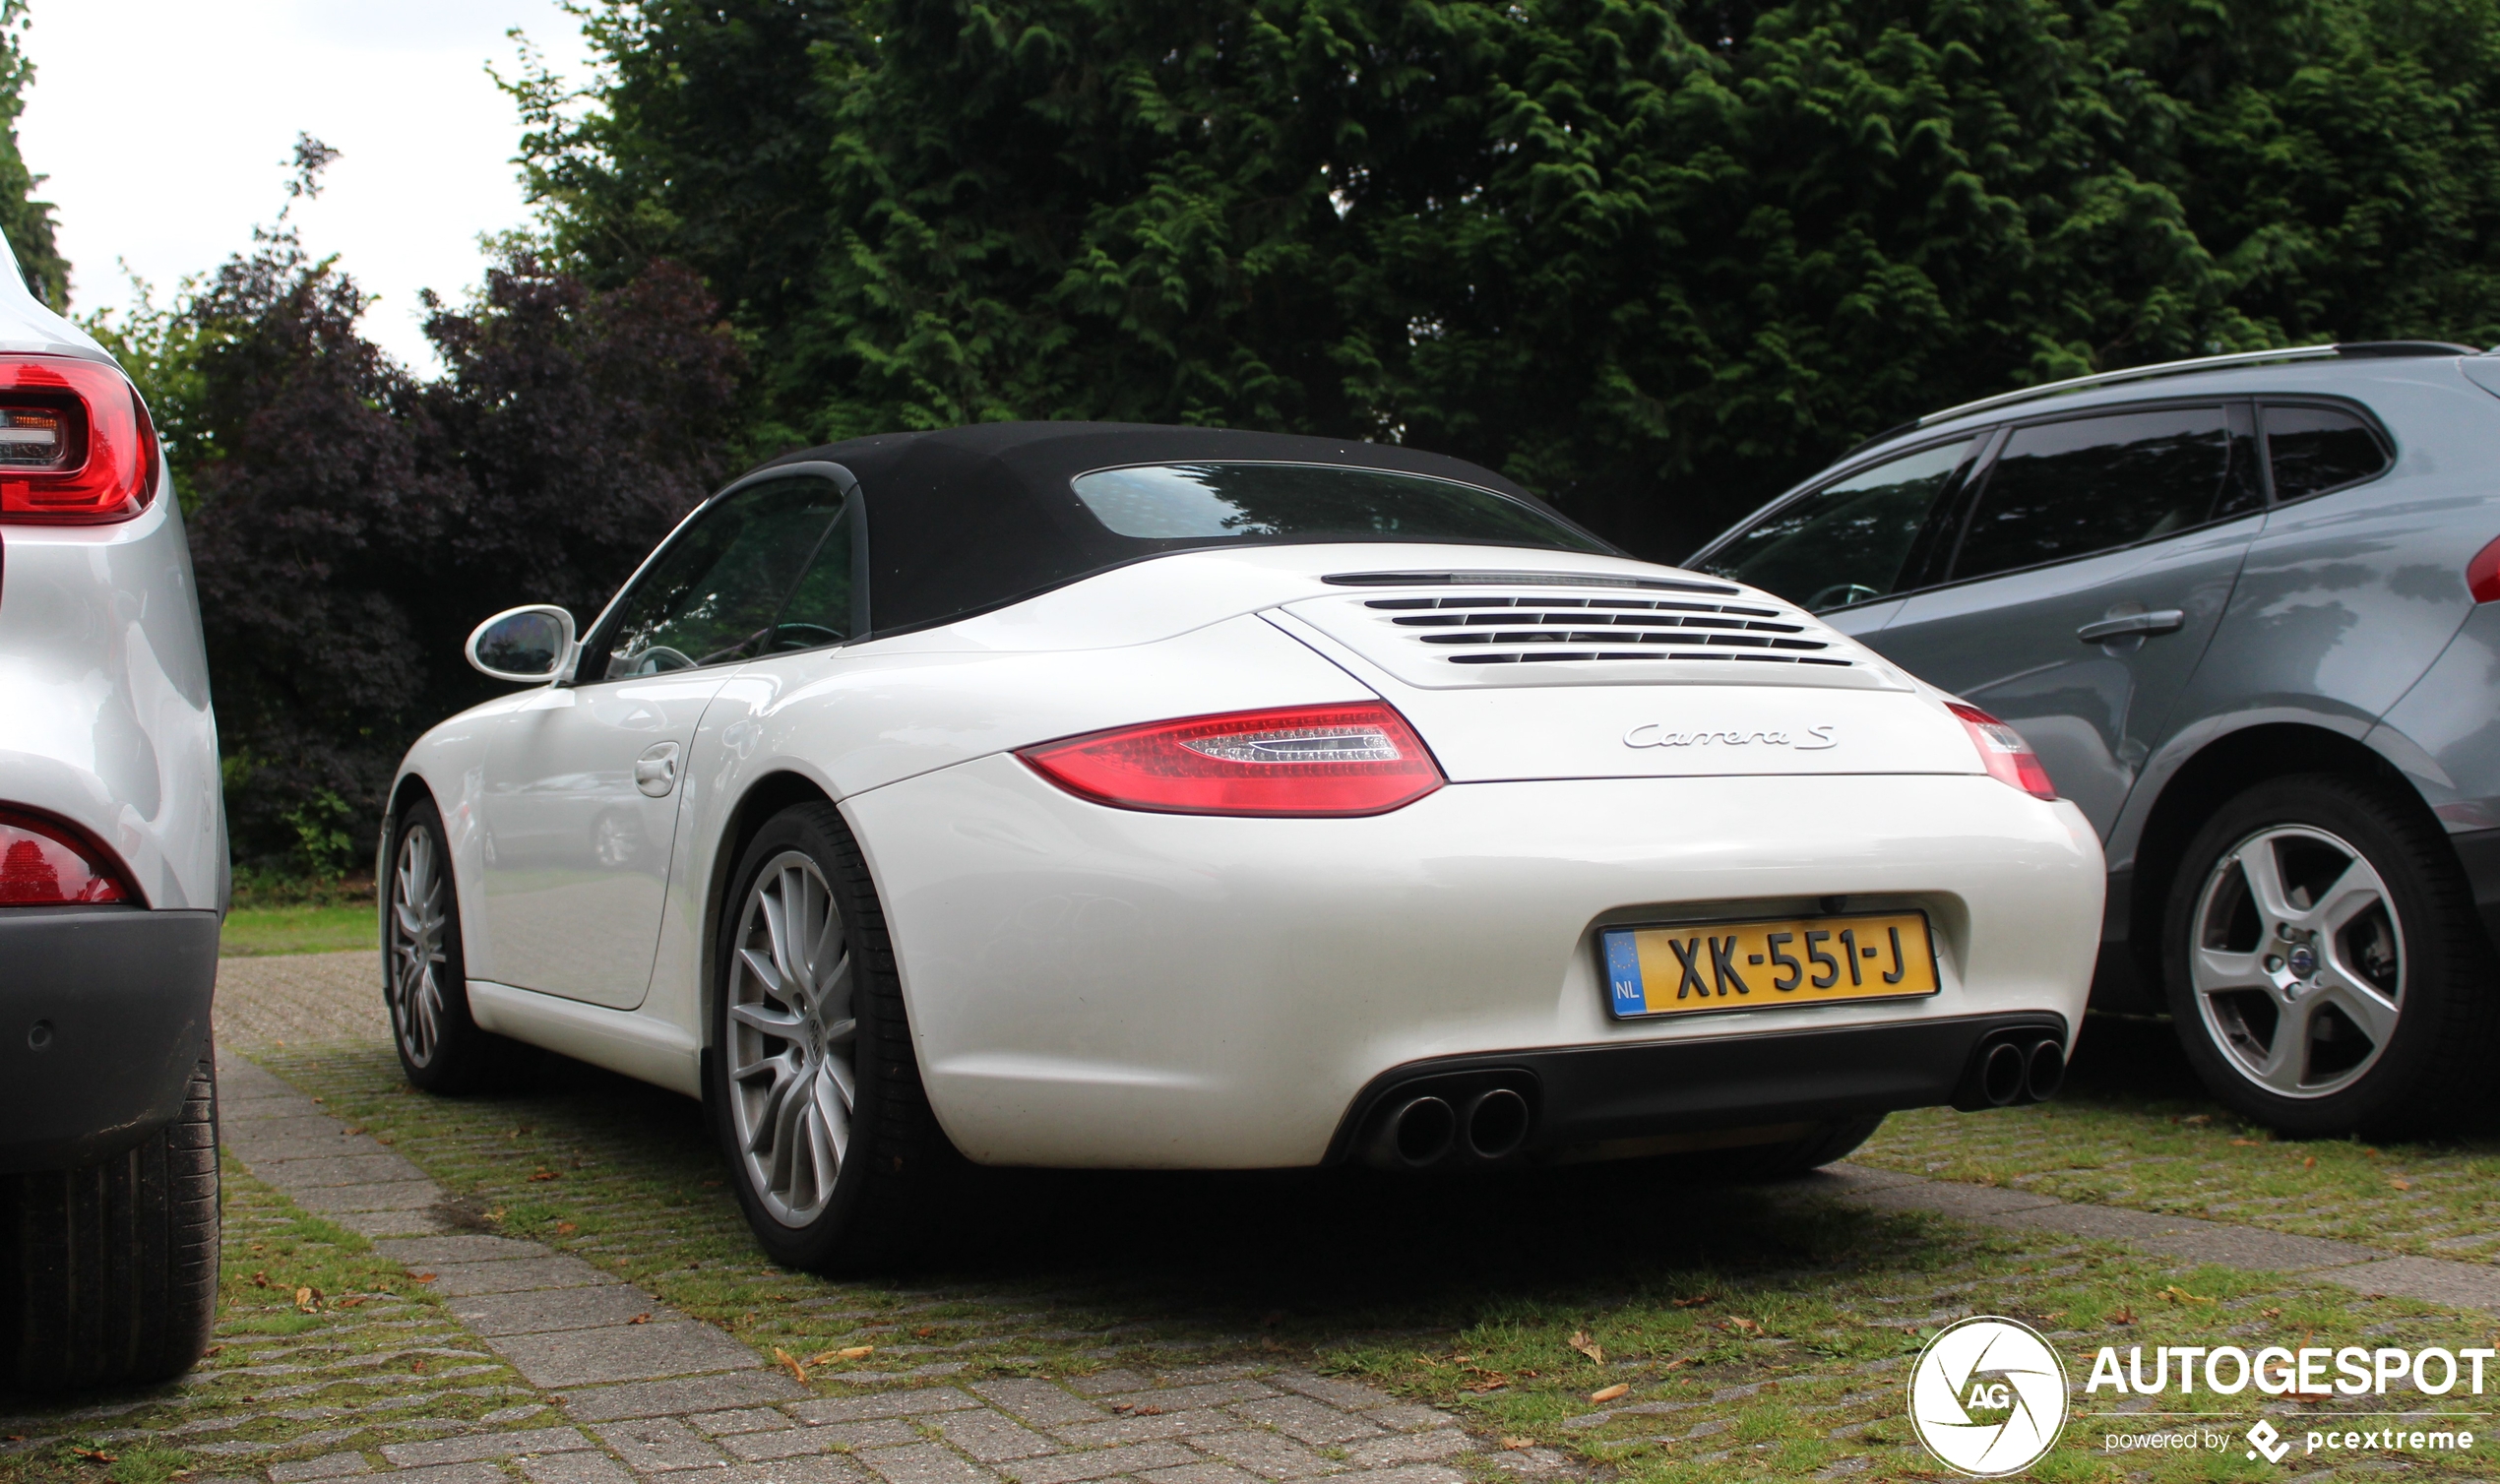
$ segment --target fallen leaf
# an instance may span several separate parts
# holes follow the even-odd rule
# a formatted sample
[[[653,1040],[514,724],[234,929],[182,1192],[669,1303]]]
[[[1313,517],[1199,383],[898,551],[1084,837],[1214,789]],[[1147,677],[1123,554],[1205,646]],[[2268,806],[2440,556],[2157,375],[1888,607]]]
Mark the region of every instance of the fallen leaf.
[[[1139,1404],[1131,1407],[1131,1415],[1138,1416],[1146,1416],[1164,1415],[1165,1408],[1152,1404]]]
[[[1716,1295],[1707,1293],[1685,1298],[1672,1300],[1672,1306],[1679,1309],[1692,1308],[1707,1305],[1715,1299]]]
[[[631,1325],[644,1325],[651,1322],[653,1315],[649,1312],[645,1312],[632,1317],[627,1323]]]
[[[2407,1191],[2413,1188],[2410,1181],[2399,1178],[2392,1178],[2389,1183],[2393,1189],[2400,1191]]]
[[[2229,1141],[2230,1145],[2248,1147],[2261,1145],[2265,1141],[2254,1140],[2235,1137]]]
[[[924,1338],[933,1336],[939,1331],[936,1326],[924,1326],[912,1330],[914,1336]]]
[[[426,1361],[420,1357],[412,1360],[410,1367],[412,1373],[422,1373],[426,1368]]]
[[[2305,1169],[2311,1169],[2315,1167],[2317,1162],[2315,1156],[2309,1156],[2303,1159],[2302,1166]]]
[[[2044,1323],[2053,1322],[2065,1318],[2069,1311],[2053,1311],[2036,1316]]]
[[[1568,1341],[1570,1348],[1582,1354],[1594,1362],[1602,1366],[1605,1362],[1602,1349],[1586,1330],[1574,1332]]]
[[[98,1450],[79,1448],[73,1448],[72,1452],[79,1456],[99,1462],[110,1463],[117,1461],[118,1455]]]
[[[255,1271],[251,1276],[252,1283],[256,1286],[265,1288],[271,1286],[265,1271]]]
[[[1516,1451],[1528,1449],[1535,1446],[1535,1440],[1528,1437],[1506,1437],[1501,1440],[1502,1448],[1507,1451]]]
[[[1620,1398],[1628,1394],[1631,1389],[1627,1383],[1617,1383],[1590,1394],[1589,1400],[1594,1403],[1603,1404]]]
[[[859,1345],[841,1348],[837,1353],[842,1359],[857,1359],[866,1357],[873,1352],[874,1345]]]
[[[2137,1323],[2137,1317],[2131,1307],[2121,1309],[2108,1317],[2109,1323],[2122,1326],[2131,1326]]]
[[[2261,1311],[2261,1317],[2271,1320],[2280,1318],[2282,1311],[2279,1308],[2267,1308]]]
[[[220,1353],[225,1347],[223,1343],[210,1345],[203,1353],[203,1358],[212,1357]]]
[[[2364,1146],[2361,1152],[2367,1157],[2374,1159],[2380,1157],[2380,1151],[2374,1147]]]
[[[2170,1285],[2159,1292],[2172,1303],[2214,1303],[2215,1299],[2196,1295],[2176,1285]]]
[[[803,1386],[808,1380],[806,1368],[796,1359],[778,1346],[772,1351],[776,1361],[790,1372]]]
[[[362,1126],[346,1128],[343,1131],[344,1135],[349,1137],[363,1135],[366,1131]]]
[[[1758,1335],[1763,1332],[1763,1327],[1758,1323],[1740,1316],[1730,1316],[1720,1324],[1719,1328],[1723,1330]]]
[[[351,1308],[359,1306],[367,1301],[364,1295],[349,1295],[333,1301],[334,1308]]]
[[[541,1168],[527,1178],[531,1183],[539,1183],[553,1181],[561,1177],[558,1172]]]
[[[294,1301],[296,1308],[300,1311],[309,1313],[317,1311],[320,1292],[316,1287],[300,1286],[294,1292]]]
[[[1693,1357],[1679,1357],[1659,1369],[1663,1371],[1671,1371],[1691,1363]]]
[[[407,1275],[414,1281],[420,1283],[430,1283],[436,1281],[437,1273],[429,1272],[411,1272]]]
[[[560,1236],[567,1236],[575,1234],[579,1230],[578,1224],[570,1221],[559,1221],[555,1227],[556,1233]]]
[[[2183,1124],[2193,1126],[2209,1125],[2212,1121],[2212,1115],[2203,1113],[2188,1116],[2181,1120]]]

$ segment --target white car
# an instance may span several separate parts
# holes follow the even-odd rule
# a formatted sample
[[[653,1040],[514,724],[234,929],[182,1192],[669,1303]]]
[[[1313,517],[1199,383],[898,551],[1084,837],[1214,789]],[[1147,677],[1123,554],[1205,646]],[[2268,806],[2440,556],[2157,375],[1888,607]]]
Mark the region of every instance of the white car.
[[[110,354],[28,293],[3,243],[0,250],[0,1391],[163,1381],[191,1367],[210,1337],[219,1275],[219,1176],[211,1016],[220,920],[230,887],[216,730],[185,528],[146,406]]]
[[[705,503],[652,555],[580,641],[562,609],[517,608],[479,626],[469,651],[481,670],[532,687],[455,716],[413,746],[395,790],[383,857],[387,990],[409,1079],[445,1090],[481,1077],[510,1036],[706,1099],[757,1236],[779,1262],[820,1266],[888,1252],[948,1164],[1242,1170],[1360,1160],[1414,1169],[1744,1147],[1754,1170],[1799,1169],[1840,1157],[1896,1108],[2004,1104],[2053,1091],[2083,1013],[2102,903],[2096,836],[2017,737],[1784,602],[1734,584],[1628,559],[1486,469],[1403,448],[1231,431],[1049,422],[859,439],[770,464]]]

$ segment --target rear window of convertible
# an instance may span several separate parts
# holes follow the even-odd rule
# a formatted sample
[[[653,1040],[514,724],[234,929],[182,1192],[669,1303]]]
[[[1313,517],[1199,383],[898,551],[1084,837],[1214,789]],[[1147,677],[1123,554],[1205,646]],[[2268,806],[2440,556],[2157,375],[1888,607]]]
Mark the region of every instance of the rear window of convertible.
[[[1482,487],[1418,474],[1328,464],[1229,462],[1147,464],[1094,470],[1073,477],[1072,488],[1089,513],[1113,534],[1134,539],[1188,542],[1361,539],[1451,540],[1535,546],[1582,552],[1607,549],[1525,503]]]

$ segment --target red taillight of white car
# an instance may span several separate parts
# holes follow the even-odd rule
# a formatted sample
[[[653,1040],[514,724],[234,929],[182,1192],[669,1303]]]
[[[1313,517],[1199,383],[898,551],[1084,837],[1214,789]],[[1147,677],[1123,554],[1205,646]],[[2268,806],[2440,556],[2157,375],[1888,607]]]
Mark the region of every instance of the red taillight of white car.
[[[133,899],[103,852],[79,838],[75,832],[48,820],[0,809],[0,906],[58,905],[124,902]]]
[[[1964,723],[1990,776],[2046,801],[2059,797],[2049,774],[2030,745],[2014,728],[1976,708],[1958,703],[1948,703],[1949,710]]]
[[[61,356],[0,356],[0,521],[57,524],[100,524],[130,519],[148,508],[156,483],[156,436],[142,401],[125,377],[110,365]]]
[[[1403,807],[1440,788],[1445,780],[1429,751],[1401,714],[1388,705],[1374,703],[1275,709],[1194,717],[1093,733],[1026,750],[1018,755],[1049,780],[1077,796],[1120,808],[1172,813],[1276,817],[1348,817],[1380,814]]]

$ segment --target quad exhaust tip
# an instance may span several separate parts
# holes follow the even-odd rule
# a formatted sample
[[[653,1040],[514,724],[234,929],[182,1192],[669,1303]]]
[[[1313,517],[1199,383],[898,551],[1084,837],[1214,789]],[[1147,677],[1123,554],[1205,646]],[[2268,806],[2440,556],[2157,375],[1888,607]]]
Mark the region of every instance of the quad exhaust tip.
[[[1988,1051],[1981,1073],[1981,1090],[1989,1105],[1999,1107],[2011,1105],[2023,1097],[2025,1089],[2028,1061],[2023,1048],[2011,1042],[1999,1042]]]
[[[1362,1160],[1380,1169],[1414,1171],[1484,1165],[1507,1161],[1527,1147],[1535,1130],[1532,1083],[1526,1087],[1502,1074],[1464,1074],[1423,1080],[1390,1091],[1376,1106],[1359,1150]]]
[[[2042,1102],[2054,1096],[2063,1084],[2067,1060],[2063,1042],[2053,1034],[2015,1031],[1983,1043],[1974,1052],[1952,1106],[1965,1111]]]
[[[2061,1047],[2054,1040],[2041,1040],[2033,1046],[2028,1059],[2025,1080],[2025,1093],[2030,1101],[2044,1101],[2054,1096],[2061,1086],[2065,1071],[2065,1060]]]
[[[1477,1094],[1469,1101],[1464,1122],[1466,1140],[1470,1152],[1481,1160],[1497,1160],[1514,1152],[1525,1143],[1531,1122],[1529,1104],[1519,1092],[1507,1087],[1496,1087]]]
[[[1458,1117],[1448,1102],[1438,1096],[1413,1097],[1400,1106],[1389,1121],[1390,1144],[1397,1162],[1410,1168],[1420,1168],[1439,1162],[1452,1149],[1458,1129]]]

